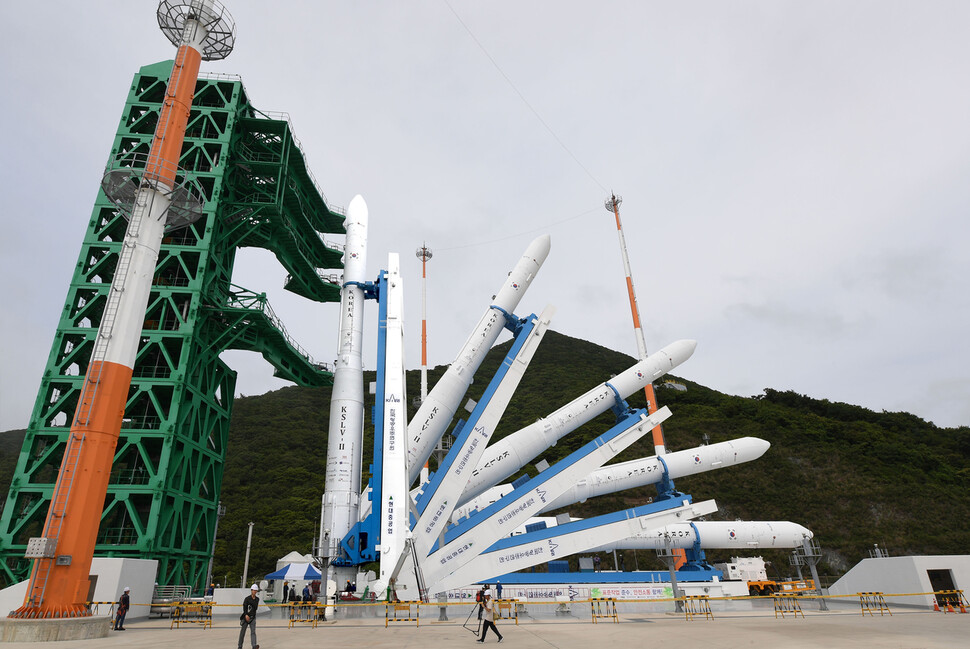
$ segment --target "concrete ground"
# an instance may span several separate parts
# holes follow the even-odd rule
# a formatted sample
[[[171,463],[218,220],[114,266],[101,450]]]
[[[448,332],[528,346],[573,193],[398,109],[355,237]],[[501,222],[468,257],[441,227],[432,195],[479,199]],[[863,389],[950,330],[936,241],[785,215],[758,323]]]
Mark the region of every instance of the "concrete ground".
[[[926,649],[966,647],[970,636],[970,615],[904,610],[895,610],[891,616],[862,617],[858,608],[846,607],[831,612],[805,611],[805,617],[775,618],[772,609],[718,612],[712,621],[701,617],[686,622],[684,616],[671,613],[621,613],[619,623],[604,620],[592,625],[588,616],[521,620],[518,626],[508,619],[497,622],[505,638],[502,645],[522,649],[603,649],[659,645],[719,649],[777,647],[788,649],[840,648],[879,649]],[[385,629],[383,618],[345,619],[320,624],[317,628],[302,626],[289,629],[286,620],[270,617],[258,619],[257,628],[260,649],[317,649],[322,646],[380,649],[428,649],[432,647],[474,646],[475,636],[462,625],[466,616],[453,616],[449,622],[399,623]],[[106,638],[78,641],[30,643],[4,643],[5,649],[73,648],[182,649],[201,647],[208,649],[237,647],[239,627],[233,617],[217,617],[213,627],[205,630],[192,626],[172,630],[168,619],[129,621],[126,632],[113,632]],[[490,633],[486,643],[496,643],[496,637]],[[244,647],[251,647],[248,635]]]

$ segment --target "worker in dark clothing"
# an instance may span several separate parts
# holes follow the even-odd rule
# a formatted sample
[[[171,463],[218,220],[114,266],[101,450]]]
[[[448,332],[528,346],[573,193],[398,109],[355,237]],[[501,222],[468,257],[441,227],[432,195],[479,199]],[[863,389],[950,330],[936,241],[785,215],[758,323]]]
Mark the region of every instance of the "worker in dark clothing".
[[[119,599],[117,613],[115,623],[114,630],[125,630],[124,623],[126,615],[130,607],[130,587],[125,587],[123,592]]]
[[[244,639],[247,628],[249,628],[251,635],[251,644],[253,649],[259,649],[256,632],[256,616],[259,604],[258,589],[258,585],[254,583],[251,588],[251,594],[244,599],[243,606],[243,612],[240,618],[241,629],[238,641],[238,649],[242,649]]]
[[[488,584],[483,584],[480,590],[476,594],[476,601],[478,605],[477,617],[480,621],[483,616],[485,595],[487,594],[488,590]]]

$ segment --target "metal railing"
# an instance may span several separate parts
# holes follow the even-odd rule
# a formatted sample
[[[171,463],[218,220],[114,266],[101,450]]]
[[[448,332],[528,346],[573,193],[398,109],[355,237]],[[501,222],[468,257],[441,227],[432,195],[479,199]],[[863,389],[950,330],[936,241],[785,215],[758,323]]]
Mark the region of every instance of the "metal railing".
[[[328,365],[324,363],[317,363],[304,348],[289,335],[283,323],[275,313],[264,293],[256,293],[233,284],[230,286],[233,290],[227,303],[227,307],[231,308],[261,312],[280,333],[286,342],[290,346],[311,365],[329,371]]]
[[[264,111],[251,106],[254,116],[262,117],[266,119],[277,121],[282,121],[286,123],[291,136],[296,146],[302,155],[305,171],[315,189],[323,200],[331,212],[346,216],[346,212],[344,208],[332,204],[320,187],[310,168],[307,155],[301,142],[296,136],[292,121],[289,114],[285,112],[273,111]]]

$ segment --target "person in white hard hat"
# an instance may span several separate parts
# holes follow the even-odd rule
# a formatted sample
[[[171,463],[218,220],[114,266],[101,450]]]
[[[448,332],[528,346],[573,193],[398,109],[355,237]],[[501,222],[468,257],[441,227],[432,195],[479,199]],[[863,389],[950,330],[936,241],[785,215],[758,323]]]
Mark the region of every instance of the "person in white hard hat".
[[[116,617],[115,621],[114,630],[126,630],[124,626],[124,621],[127,613],[130,607],[130,587],[125,587],[122,594],[119,599]]]
[[[256,632],[256,616],[259,604],[259,599],[258,595],[259,587],[255,582],[251,587],[251,594],[244,599],[243,606],[243,612],[240,618],[241,629],[238,642],[238,649],[242,649],[244,639],[247,628],[250,629],[252,649],[259,649]]]

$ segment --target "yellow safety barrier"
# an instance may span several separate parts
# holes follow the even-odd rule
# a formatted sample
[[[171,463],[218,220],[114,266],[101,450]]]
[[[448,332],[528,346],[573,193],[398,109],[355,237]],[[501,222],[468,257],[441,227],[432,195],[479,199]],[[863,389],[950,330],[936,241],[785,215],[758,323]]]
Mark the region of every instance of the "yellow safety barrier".
[[[113,626],[115,622],[115,607],[118,602],[114,601],[109,602],[107,601],[92,601],[87,603],[87,608],[95,615],[101,615],[101,606],[108,606],[108,615],[111,619],[111,625]]]
[[[893,616],[886,603],[882,592],[859,592],[861,611],[863,616],[867,613],[873,617],[873,610],[878,610],[881,616],[887,613],[891,616]]]
[[[572,600],[560,599],[555,600],[516,598],[496,600],[496,617],[514,619],[518,626],[520,616],[529,617],[525,606],[548,607],[591,604],[591,622],[598,623],[599,618],[611,617],[618,623],[617,601],[625,605],[642,603],[655,604],[681,602],[687,622],[702,614],[707,619],[716,619],[713,610],[715,602],[766,601],[766,596],[735,596],[713,597],[705,595],[674,598],[577,598]],[[437,608],[454,606],[468,607],[469,601],[459,601],[424,603],[417,601],[386,602],[382,601],[361,601],[350,603],[327,604],[319,603],[304,603],[268,604],[272,607],[288,607],[281,618],[274,619],[281,625],[286,619],[291,627],[305,623],[315,628],[322,621],[326,607],[332,607],[339,621],[348,609],[385,606],[385,628],[393,622],[415,622],[419,627],[420,605],[434,606],[437,619]],[[881,615],[894,615],[887,602],[922,597],[921,603],[939,602],[940,611],[958,613],[970,611],[970,607],[962,589],[945,591],[900,593],[865,592],[836,595],[810,596],[811,601],[837,601],[859,598],[862,614],[874,615],[877,609]],[[199,601],[177,600],[171,603],[172,629],[185,624],[201,624],[205,628],[214,626],[212,614],[215,606],[231,609],[236,615],[222,617],[222,625],[237,618],[240,604],[217,604]],[[780,592],[772,596],[775,617],[799,616],[808,617],[800,603],[804,593]],[[116,608],[116,602],[91,602],[91,606],[109,607]]]
[[[616,598],[611,597],[607,598],[590,598],[592,618],[592,622],[595,624],[598,618],[612,618],[615,623],[618,623],[618,616],[616,608]]]
[[[934,593],[936,601],[935,607],[945,613],[955,613],[959,608],[959,613],[967,613],[970,605],[964,595],[964,590],[947,590],[945,591],[938,591]]]
[[[318,604],[314,602],[296,602],[286,605],[289,607],[288,628],[292,628],[296,624],[310,624],[312,628],[316,628],[320,616],[319,612],[322,607]]]
[[[800,613],[804,619],[804,615],[799,602],[799,596],[793,593],[779,593],[774,596],[774,609],[776,620],[779,614],[784,618],[786,613],[793,613],[796,618]]]
[[[416,622],[416,627],[420,625],[419,618],[421,601],[396,601],[394,602],[386,602],[385,607],[385,628],[387,628],[389,623],[396,622]],[[404,612],[405,617],[398,617],[399,612]],[[411,612],[412,606],[415,608],[413,618]]]
[[[685,620],[691,621],[695,615],[704,615],[706,619],[715,619],[710,607],[710,596],[688,596],[684,597]]]
[[[181,624],[201,624],[203,629],[212,627],[212,604],[208,602],[178,601],[173,604],[170,628],[180,628]]]
[[[495,612],[499,619],[514,619],[517,626],[518,624],[518,613],[517,600],[509,599],[494,599],[496,605]]]

